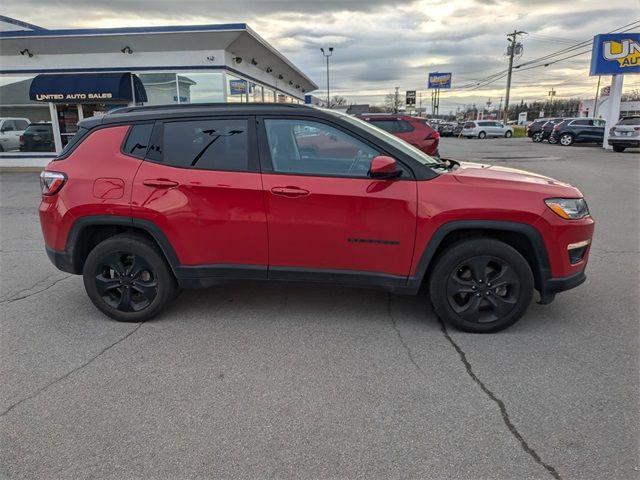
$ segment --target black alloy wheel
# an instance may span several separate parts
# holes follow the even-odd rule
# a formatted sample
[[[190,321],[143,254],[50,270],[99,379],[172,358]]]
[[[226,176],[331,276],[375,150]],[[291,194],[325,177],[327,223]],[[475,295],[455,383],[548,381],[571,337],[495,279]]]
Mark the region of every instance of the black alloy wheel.
[[[533,295],[533,275],[525,258],[514,248],[497,240],[485,238],[478,238],[459,242],[451,246],[439,257],[430,277],[429,289],[432,303],[437,314],[442,320],[462,330],[477,333],[485,333],[498,331],[508,327],[520,319],[528,307]]]
[[[542,142],[543,141],[543,137],[542,132],[535,132],[531,137],[533,142],[538,143]]]
[[[152,242],[144,237],[134,234],[121,234],[109,238],[97,245],[89,254],[83,268],[84,285],[88,295],[96,307],[113,319],[126,322],[139,322],[149,319],[161,311],[165,304],[176,296],[177,290],[175,279],[163,256]]]

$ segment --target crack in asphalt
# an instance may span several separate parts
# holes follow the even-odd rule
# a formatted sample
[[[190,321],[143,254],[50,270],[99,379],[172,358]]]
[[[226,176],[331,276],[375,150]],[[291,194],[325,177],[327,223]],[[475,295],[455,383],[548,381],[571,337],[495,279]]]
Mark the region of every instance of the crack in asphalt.
[[[517,429],[513,423],[506,408],[505,403],[494,394],[479,378],[475,373],[463,350],[453,339],[449,333],[443,321],[438,317],[443,335],[447,341],[451,344],[458,354],[465,368],[467,373],[471,378],[480,388],[499,408],[503,421],[511,434],[519,443],[524,452],[528,454],[533,460],[547,470],[555,480],[562,480],[562,478],[556,469],[542,460],[539,454],[530,446]],[[414,357],[411,349],[402,336],[391,308],[392,298],[389,293],[388,300],[388,313],[392,323],[393,328],[410,361],[419,372],[425,377],[427,377],[426,372],[419,366]]]
[[[21,295],[23,292],[27,292],[37,287],[38,285],[51,278],[52,276],[47,277],[37,282],[32,286],[28,288],[23,289],[16,292],[9,298],[4,299],[0,300],[0,304],[6,304],[25,299],[45,291],[56,285],[56,284],[73,276],[75,276],[71,274],[65,276],[54,281],[45,287],[41,289],[27,294]]]
[[[80,370],[85,368],[109,350],[122,342],[138,331],[145,322],[140,322],[134,329],[113,343],[104,348],[97,354],[82,364],[56,379],[52,381],[26,397],[25,397],[6,408],[0,415],[2,418],[19,405],[38,396],[52,386],[64,380]]]
[[[530,446],[517,429],[513,423],[506,408],[505,403],[494,394],[479,378],[475,373],[463,350],[453,339],[449,333],[443,321],[438,317],[442,332],[445,337],[457,352],[468,374],[472,379],[491,400],[498,406],[504,422],[510,432],[520,444],[522,449],[537,463],[547,470],[556,480],[562,480],[562,478],[556,469],[551,465],[543,461],[539,454]]]
[[[399,340],[401,344],[404,348],[410,361],[419,372],[424,376],[426,376],[426,372],[421,368],[413,356],[412,352],[410,348],[403,338],[399,329],[391,308],[392,298],[390,293],[388,299],[388,314],[391,319],[393,328],[396,333]]]

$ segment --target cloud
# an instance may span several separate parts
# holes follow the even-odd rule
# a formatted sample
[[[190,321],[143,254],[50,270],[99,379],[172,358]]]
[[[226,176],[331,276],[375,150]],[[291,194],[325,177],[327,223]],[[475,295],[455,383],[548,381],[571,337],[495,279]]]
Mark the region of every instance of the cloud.
[[[507,68],[506,56],[507,34],[515,29],[530,32],[520,38],[525,51],[516,64],[526,62],[571,46],[571,40],[588,41],[596,34],[611,31],[639,17],[632,7],[603,8],[602,0],[582,0],[579,8],[568,8],[554,0],[536,0],[534,9],[530,0],[351,0],[236,0],[232,2],[204,0],[66,0],[56,5],[56,15],[51,15],[51,3],[39,0],[3,0],[3,13],[48,28],[99,27],[244,22],[280,50],[324,89],[326,62],[318,48],[332,46],[336,49],[330,60],[332,92],[359,101],[382,102],[385,94],[395,90],[424,89],[428,71],[449,71],[453,73],[453,90],[442,94],[441,105],[446,109],[469,103],[484,103],[489,96],[496,100],[504,93],[506,79],[502,78],[477,90],[458,88],[462,85],[471,85]],[[547,67],[514,71],[512,98],[530,100],[546,98],[550,85],[555,87],[559,95],[594,95],[596,79],[588,76],[589,53]],[[640,87],[640,76],[630,76],[624,81],[628,88]],[[568,54],[589,50],[587,46]]]

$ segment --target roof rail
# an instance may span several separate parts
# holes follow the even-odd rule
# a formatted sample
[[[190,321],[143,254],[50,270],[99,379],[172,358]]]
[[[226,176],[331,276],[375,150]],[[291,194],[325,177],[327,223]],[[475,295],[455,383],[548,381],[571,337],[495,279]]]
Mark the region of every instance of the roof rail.
[[[250,103],[232,103],[219,102],[215,103],[191,103],[167,104],[143,106],[125,107],[118,108],[110,111],[107,114],[138,112],[160,110],[173,110],[216,107],[222,108],[225,107],[254,108],[257,106],[266,106],[280,108],[309,108],[309,105],[299,104],[287,104],[260,102]]]

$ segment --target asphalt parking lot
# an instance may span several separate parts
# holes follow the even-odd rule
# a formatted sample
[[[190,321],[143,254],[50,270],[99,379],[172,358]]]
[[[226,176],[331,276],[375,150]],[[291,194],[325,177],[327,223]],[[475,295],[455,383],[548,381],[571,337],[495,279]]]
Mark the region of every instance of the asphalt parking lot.
[[[2,173],[0,239],[2,276],[0,338],[0,477],[14,479],[110,478],[114,479],[261,478],[370,479],[374,478],[473,479],[559,478],[566,479],[638,479],[639,372],[639,214],[640,157],[637,150],[618,154],[590,146],[559,147],[516,138],[476,140],[444,138],[441,145],[442,156],[527,169],[570,182],[582,190],[598,223],[585,285],[560,295],[550,306],[532,304],[527,315],[511,329],[495,335],[465,334],[442,327],[423,297],[392,296],[376,291],[283,284],[240,284],[183,293],[161,317],[143,324],[120,324],[100,315],[85,295],[81,278],[55,270],[45,255],[36,208],[39,198],[37,173]]]

